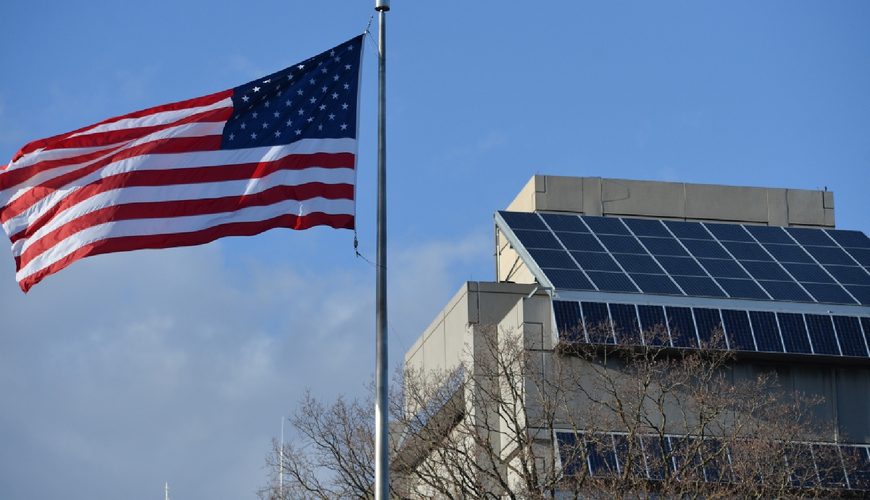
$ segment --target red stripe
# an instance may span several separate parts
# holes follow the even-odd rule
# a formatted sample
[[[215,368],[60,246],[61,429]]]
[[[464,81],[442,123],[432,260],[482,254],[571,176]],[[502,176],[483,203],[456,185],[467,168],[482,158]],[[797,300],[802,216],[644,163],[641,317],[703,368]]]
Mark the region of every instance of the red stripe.
[[[96,124],[92,125],[70,132],[39,140],[29,143],[20,149],[13,158],[13,163],[24,155],[47,147],[52,144],[63,140],[73,135],[82,133],[102,125],[117,122],[121,120],[133,118],[140,118],[146,116],[168,111],[174,111],[210,105],[232,96],[234,91],[232,89],[197,98],[177,102],[159,106],[104,120]]]
[[[277,186],[256,194],[199,200],[170,201],[113,205],[85,214],[59,227],[35,242],[22,253],[20,263],[22,267],[41,254],[66,239],[85,229],[109,222],[128,220],[168,218],[234,212],[245,208],[270,205],[287,200],[307,200],[318,197],[335,200],[340,199],[352,200],[354,195],[354,186],[349,184],[334,184],[311,183],[298,186]]]
[[[49,180],[44,183],[34,187],[2,209],[0,213],[0,223],[5,223],[10,219],[19,215],[40,200],[54,192],[114,162],[138,156],[149,154],[190,152],[199,151],[212,151],[219,150],[222,139],[222,136],[212,135],[211,136],[174,138],[162,139],[127,148],[110,155],[86,167],[68,173]]]
[[[279,227],[301,230],[320,225],[324,225],[338,229],[354,229],[354,217],[350,215],[332,215],[320,213],[314,213],[301,217],[289,213],[269,220],[244,223],[231,223],[193,232],[176,234],[114,238],[98,241],[83,247],[52,264],[23,279],[19,283],[21,288],[25,293],[33,286],[45,277],[66,267],[73,262],[84,257],[108,253],[146,249],[157,249],[205,244],[223,237],[234,236],[252,236]]]
[[[30,166],[15,169],[6,173],[0,174],[0,191],[2,191],[20,185],[41,172],[50,170],[54,168],[85,163],[102,157],[120,149],[124,145],[119,145],[114,148],[110,148],[76,156],[52,160],[46,160]]]

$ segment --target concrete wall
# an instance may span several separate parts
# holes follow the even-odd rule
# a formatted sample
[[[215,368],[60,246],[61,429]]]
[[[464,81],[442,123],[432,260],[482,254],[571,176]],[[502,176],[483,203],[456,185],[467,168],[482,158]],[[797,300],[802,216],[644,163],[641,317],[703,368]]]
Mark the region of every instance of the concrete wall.
[[[833,192],[803,190],[645,181],[535,175],[508,207],[509,211],[532,212],[536,211],[565,212],[599,216],[620,216],[783,226],[834,228]]]

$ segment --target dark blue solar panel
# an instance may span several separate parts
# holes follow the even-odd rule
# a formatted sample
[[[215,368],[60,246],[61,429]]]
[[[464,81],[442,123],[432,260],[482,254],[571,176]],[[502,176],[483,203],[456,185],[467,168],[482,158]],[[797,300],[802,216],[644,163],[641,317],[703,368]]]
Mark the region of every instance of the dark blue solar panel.
[[[818,302],[829,303],[852,304],[856,303],[840,285],[831,284],[801,283],[804,287]]]
[[[631,234],[625,226],[624,226],[619,218],[607,217],[583,216],[582,218],[587,224],[596,234],[619,235],[629,235]]]
[[[848,266],[826,265],[823,267],[838,281],[842,284],[863,285],[870,285],[870,274],[862,268],[858,266]]]
[[[699,338],[703,346],[710,348],[726,348],[724,339],[721,335],[722,323],[718,309],[694,308],[693,310]]]
[[[600,244],[595,237],[588,233],[580,233],[556,232],[556,235],[568,250],[599,252],[607,252]]]
[[[768,296],[755,282],[748,280],[725,278],[717,278],[717,281],[731,298],[737,298],[767,300]]]
[[[577,270],[547,270],[546,273],[552,285],[558,289],[581,290],[595,290],[595,288],[589,280],[585,277],[581,271]]]
[[[868,355],[867,346],[857,317],[843,316],[833,316],[836,333],[844,356],[867,357]]]
[[[721,312],[723,320],[723,325],[725,329],[729,344],[731,349],[736,350],[746,350],[755,351],[756,349],[750,325],[747,311],[722,309]]]
[[[839,451],[837,445],[831,445],[813,444],[812,447],[817,474],[821,485],[826,488],[846,489],[847,485],[844,466],[841,460]]]
[[[809,444],[797,444],[787,458],[791,469],[790,480],[791,486],[802,488],[811,488],[816,484],[817,479],[812,453]]]
[[[582,324],[580,307],[578,302],[570,301],[553,301],[554,312],[560,339],[571,342],[586,341],[585,335]]]
[[[705,439],[701,447],[701,452],[705,461],[704,468],[705,478],[707,482],[728,482],[733,480],[732,470],[730,466],[727,447],[719,441],[715,439]]]
[[[849,248],[847,250],[853,258],[862,265],[866,267],[870,267],[870,250],[864,249],[859,249]]]
[[[796,264],[784,263],[783,265],[790,274],[799,282],[828,283],[836,283],[833,279],[822,267],[817,264]]]
[[[594,271],[586,271],[590,278],[601,291],[620,292],[639,292],[634,285],[624,273],[618,273]]]
[[[665,275],[642,274],[630,273],[630,276],[642,291],[643,293],[656,294],[683,295],[670,278]]]
[[[750,277],[737,262],[729,258],[728,260],[722,259],[706,259],[702,258],[698,260],[703,267],[715,278],[729,278],[750,279]]]
[[[811,256],[801,247],[797,245],[765,244],[764,247],[775,259],[781,262],[808,263],[807,264],[815,263]]]
[[[675,466],[674,473],[681,474],[679,473],[690,475],[700,464],[700,458],[697,453],[699,445],[697,438],[690,436],[670,436],[669,438],[673,452],[673,462]]]
[[[754,241],[751,236],[741,225],[731,224],[725,224],[707,223],[703,225],[721,241],[753,242]]]
[[[801,228],[784,228],[790,235],[802,245],[821,246],[836,246],[835,242],[825,234],[825,232],[819,229]]]
[[[859,248],[870,249],[870,237],[859,231],[847,230],[830,230],[826,233],[835,240],[842,246],[848,248]]]
[[[718,242],[703,240],[681,240],[682,244],[688,249],[690,253],[696,257],[700,258],[733,259]]]
[[[798,353],[811,354],[812,352],[806,327],[802,314],[788,313],[777,313],[783,341],[785,345],[785,351],[791,353]]]
[[[666,437],[648,436],[641,437],[641,439],[644,450],[644,454],[650,479],[657,480],[661,480],[665,478],[668,470],[672,467],[670,459],[671,454],[670,445]]]
[[[783,346],[778,329],[774,313],[765,311],[749,311],[751,323],[754,335],[759,351],[770,352],[783,352]]]
[[[577,215],[549,214],[545,213],[540,215],[555,233],[561,231],[567,232],[588,233],[589,231]]]
[[[794,244],[794,241],[785,233],[781,227],[767,226],[761,226],[745,225],[745,229],[749,231],[756,240],[762,243],[771,243]]]
[[[546,231],[548,229],[540,219],[537,214],[533,213],[517,212],[511,212],[499,211],[499,214],[512,229],[528,229]]]
[[[595,437],[599,439],[593,439],[593,436],[587,434],[584,437],[590,469],[590,474],[594,477],[612,477],[618,475],[617,461],[611,435],[607,434]]]
[[[697,347],[697,338],[693,319],[691,309],[686,307],[676,307],[666,306],[666,313],[671,339],[675,347],[682,347],[693,348]]]
[[[539,267],[543,268],[564,269],[577,269],[577,266],[566,251],[562,250],[556,250],[529,248],[528,251]]]
[[[846,289],[863,305],[870,305],[870,287],[866,286],[854,285],[846,285]]]
[[[634,304],[609,304],[612,321],[614,330],[618,343],[624,345],[641,345],[639,328],[636,310]]]
[[[814,300],[796,283],[792,281],[787,282],[783,281],[759,281],[759,283],[771,296],[775,300],[789,301],[806,302],[813,302]]]
[[[514,234],[518,237],[523,246],[527,248],[562,249],[561,246],[552,233],[543,231],[521,230],[514,230]]]
[[[860,446],[841,446],[841,451],[848,477],[850,490],[866,490],[870,489],[870,457],[868,459],[867,448]]]
[[[753,277],[759,280],[789,281],[793,281],[791,277],[785,272],[781,266],[773,262],[743,261],[741,263],[746,270]]]
[[[686,276],[672,276],[678,285],[682,288],[686,295],[693,296],[726,297],[725,293],[714,283],[712,279],[704,277]]]
[[[643,455],[640,451],[639,439],[631,443],[626,435],[622,434],[614,434],[613,437],[615,445],[618,464],[620,468],[620,474],[624,477],[647,478],[646,469]]]
[[[633,233],[637,236],[671,237],[670,233],[666,229],[659,220],[634,219],[630,218],[622,219],[629,227]]]
[[[578,444],[577,437],[573,433],[561,432],[556,432],[556,438],[559,449],[559,453],[562,464],[562,473],[567,476],[577,475],[581,475],[588,470],[588,465],[583,459],[585,452],[585,446],[582,445],[582,435],[580,436],[581,444]]]
[[[662,306],[643,305],[637,305],[645,344],[647,345],[664,346],[670,345],[670,342],[665,320],[664,309]]]
[[[606,271],[619,272],[621,271],[615,260],[610,255],[605,253],[585,252],[571,252],[571,254],[578,263],[582,269],[589,271]]]
[[[599,238],[604,245],[609,251],[617,253],[647,254],[646,250],[641,246],[633,236],[603,235],[599,235]]]
[[[829,247],[805,246],[804,248],[821,264],[827,264],[853,266],[857,263],[843,250],[839,248]]]
[[[676,275],[695,276],[707,276],[704,270],[692,258],[686,257],[657,256],[656,258],[661,265],[668,273]]]
[[[714,240],[713,236],[708,233],[700,223],[694,222],[686,222],[665,220],[664,223],[677,238],[684,239]]]
[[[600,343],[615,344],[608,311],[606,303],[586,302],[582,302],[581,306],[587,337],[591,343]]]
[[[723,244],[734,257],[735,258],[740,261],[748,260],[761,261],[773,261],[772,257],[765,252],[761,245],[754,243],[724,241]]]
[[[684,248],[679,244],[678,240],[671,238],[641,237],[640,239],[643,244],[652,255],[659,256],[688,256],[688,254]]]
[[[840,351],[834,331],[831,317],[827,315],[807,314],[805,316],[811,340],[815,354],[820,354],[841,355]]]
[[[646,255],[626,254],[617,253],[613,255],[627,273],[664,274],[664,272],[660,266],[650,257]]]

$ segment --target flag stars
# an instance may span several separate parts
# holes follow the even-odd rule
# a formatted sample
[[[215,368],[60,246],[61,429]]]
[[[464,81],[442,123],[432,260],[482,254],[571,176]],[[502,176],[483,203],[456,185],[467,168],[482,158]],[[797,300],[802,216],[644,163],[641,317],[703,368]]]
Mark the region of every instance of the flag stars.
[[[273,115],[275,118],[279,118],[280,117],[280,113],[276,111],[276,112],[273,113]]]
[[[323,93],[327,92],[328,88],[327,86],[323,86],[322,88],[322,92],[325,92]]]
[[[262,126],[264,129],[268,128],[268,122],[264,122],[262,125]]]
[[[343,124],[340,126],[341,130],[346,130],[347,126],[347,124]]]
[[[344,89],[349,89],[349,85],[350,84],[346,83],[342,86],[344,86]]]
[[[327,69],[326,68],[322,68],[321,71],[324,75],[325,74],[327,73]]]
[[[338,81],[339,80],[339,76],[338,75],[334,75],[334,81]]]
[[[300,64],[296,67],[300,70],[304,69],[304,64]]]
[[[260,87],[254,87],[253,90],[255,93],[260,91]]]
[[[311,97],[313,98],[310,98],[310,101],[313,105],[316,101],[316,98],[315,97]]]
[[[304,110],[303,109],[299,109],[298,112],[298,113],[300,116],[304,114]]]
[[[258,113],[256,112],[255,111],[252,115],[252,116],[255,120],[258,116]]]
[[[345,110],[349,109],[348,108],[348,104],[347,103],[343,103],[342,105],[342,109]]]
[[[348,70],[352,69],[351,68],[351,65],[345,65],[345,69]]]
[[[290,127],[292,123],[292,120],[288,119],[285,126]]]
[[[318,130],[321,131],[323,130],[323,125],[321,124],[318,125]]]
[[[285,102],[286,106],[289,107],[291,106],[291,102],[292,101],[288,100],[286,101]]]
[[[313,117],[309,117],[308,119],[307,117],[307,121],[310,123],[313,122],[314,118]]]
[[[295,132],[296,135],[301,135],[302,131],[298,129]]]
[[[331,113],[331,114],[328,115],[329,119],[330,120],[334,120],[335,116],[335,115]]]
[[[249,97],[245,95],[246,96],[242,96],[242,100],[247,103],[249,99]]]
[[[246,127],[246,124],[244,123],[243,122],[240,126],[240,127],[243,131]]]
[[[322,111],[326,109],[326,105],[325,104],[321,104],[318,109]]]
[[[280,131],[275,131],[274,134],[276,138],[280,137],[281,133]]]
[[[309,83],[312,85],[316,84],[316,82],[313,78],[309,80]]]
[[[270,105],[269,101],[265,101],[264,106],[268,108]]]
[[[303,95],[304,93],[301,89],[297,91],[298,96],[299,95]]]
[[[332,96],[333,99],[338,99],[336,98],[340,95],[337,93],[333,93]]]
[[[231,141],[234,140],[235,135],[232,132],[229,136],[229,140]]]
[[[267,84],[271,82],[271,79],[266,79],[268,80],[263,81],[263,84]]]
[[[256,133],[252,133],[251,136],[252,139],[257,139],[257,135]]]

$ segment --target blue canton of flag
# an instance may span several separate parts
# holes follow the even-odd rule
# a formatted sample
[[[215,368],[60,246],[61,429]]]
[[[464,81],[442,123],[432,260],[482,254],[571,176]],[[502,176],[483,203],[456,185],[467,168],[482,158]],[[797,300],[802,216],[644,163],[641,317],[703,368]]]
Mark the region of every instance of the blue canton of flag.
[[[357,122],[356,118],[363,35],[330,50],[284,70],[235,88],[232,98],[234,109],[224,128],[221,149],[235,149],[284,145],[303,139],[357,138]]]

